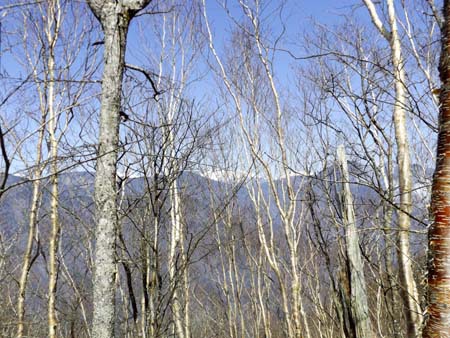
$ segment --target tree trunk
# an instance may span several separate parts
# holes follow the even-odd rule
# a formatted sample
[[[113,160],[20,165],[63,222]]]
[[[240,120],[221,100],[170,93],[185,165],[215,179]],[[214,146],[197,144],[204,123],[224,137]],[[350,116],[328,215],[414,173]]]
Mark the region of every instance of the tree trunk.
[[[100,130],[98,155],[95,184],[95,197],[97,222],[94,279],[94,298],[93,337],[114,337],[115,301],[115,291],[114,284],[116,271],[115,260],[115,244],[117,224],[116,187],[116,173],[117,151],[119,136],[119,117],[121,90],[124,62],[125,45],[128,22],[122,15],[116,13],[114,6],[107,6],[111,8],[102,19],[102,23],[105,37],[104,66],[102,85],[102,99],[100,117]]]
[[[397,19],[393,0],[386,0],[388,11],[388,19],[390,31],[385,28],[376,11],[374,3],[370,0],[363,0],[370,13],[373,23],[390,45],[395,89],[395,98],[393,116],[397,149],[397,160],[399,181],[400,201],[400,210],[398,214],[398,222],[399,232],[398,241],[399,275],[401,283],[401,291],[405,312],[407,337],[413,338],[417,337],[420,331],[421,323],[421,310],[419,304],[417,286],[413,274],[412,264],[409,239],[411,203],[411,172],[409,146],[406,128],[406,113],[405,108],[407,101],[405,83],[404,60],[401,51],[401,46],[397,26]]]
[[[170,215],[171,225],[170,250],[168,260],[169,278],[170,286],[173,290],[171,305],[173,317],[175,337],[180,338],[184,338],[184,327],[181,304],[181,299],[182,295],[180,286],[183,274],[179,270],[180,268],[177,263],[177,257],[183,257],[180,253],[182,242],[182,235],[183,229],[181,220],[179,195],[177,178],[173,178],[173,182],[169,185],[171,209]],[[172,129],[167,132],[170,134],[169,138],[170,146],[173,147],[173,140]],[[186,269],[183,263],[182,261],[181,268]],[[172,150],[171,152],[172,156],[174,153]]]
[[[59,1],[53,1],[49,7],[48,12],[48,20],[46,30],[47,41],[49,46],[48,71],[48,91],[47,98],[48,102],[47,106],[49,117],[49,125],[48,129],[50,138],[50,148],[51,194],[51,235],[49,243],[49,274],[48,297],[48,320],[49,338],[55,338],[57,334],[56,299],[57,283],[57,253],[60,234],[60,227],[58,213],[58,154],[58,140],[56,134],[58,117],[55,108],[55,48],[58,36],[60,25],[61,8]]]
[[[104,36],[104,68],[103,72],[98,155],[95,184],[95,193],[96,215],[97,220],[94,281],[93,312],[93,337],[100,338],[114,337],[115,303],[115,278],[116,272],[115,251],[116,231],[117,227],[116,174],[117,153],[119,138],[119,133],[121,93],[126,43],[126,37],[130,21],[135,13],[146,6],[151,0],[106,1],[90,0],[89,5],[92,11],[102,25]]]
[[[400,229],[398,243],[399,257],[400,279],[402,285],[401,290],[402,298],[405,304],[405,309],[407,336],[412,338],[417,337],[420,331],[420,326],[421,320],[420,316],[421,312],[418,302],[418,293],[416,284],[413,274],[410,246],[409,239],[411,203],[411,170],[409,148],[406,127],[406,96],[404,64],[401,52],[400,40],[398,35],[394,5],[392,0],[387,1],[388,6],[389,20],[391,28],[391,37],[390,41],[395,82],[394,123],[397,147],[397,159],[399,180],[400,200],[400,207],[401,211],[398,214],[398,223]]]
[[[353,205],[353,199],[350,189],[346,155],[344,146],[340,145],[337,151],[337,157],[342,175],[343,187],[342,211],[345,229],[345,236],[348,279],[350,283],[350,303],[352,319],[354,326],[355,334],[356,338],[366,338],[375,336],[372,329],[369,313],[365,279],[360,247],[359,246],[359,238],[356,225],[356,220]]]
[[[47,125],[47,118],[49,114],[49,109],[47,109],[47,104],[51,106],[53,104],[45,101],[49,93],[40,90],[37,85],[40,105],[40,110],[41,114],[40,121],[40,127],[38,131],[38,137],[36,149],[36,158],[35,169],[32,175],[33,182],[32,185],[32,194],[28,227],[27,243],[23,257],[22,264],[21,273],[19,281],[19,290],[17,300],[17,338],[22,338],[25,333],[25,323],[26,291],[29,275],[33,262],[36,260],[38,253],[32,258],[33,244],[35,239],[41,195],[41,180],[45,165],[41,163],[44,155],[42,147],[44,143]],[[35,68],[33,71],[33,79],[38,83],[38,73]],[[47,60],[47,68],[52,68],[53,61]],[[54,55],[50,52],[49,54]]]
[[[444,23],[442,33],[442,46],[439,69],[441,82],[438,143],[437,148],[436,167],[433,180],[431,202],[431,211],[434,219],[429,229],[428,299],[427,320],[423,335],[424,338],[439,337],[450,337],[449,329],[450,325],[450,219],[450,111],[450,1],[444,0]]]
[[[19,291],[17,301],[17,315],[18,319],[17,326],[17,338],[22,338],[24,334],[25,328],[24,317],[25,319],[25,307],[26,289],[28,282],[29,273],[34,259],[32,255],[34,239],[36,231],[37,222],[41,189],[41,182],[40,180],[42,176],[43,166],[41,163],[42,155],[42,146],[44,138],[46,119],[47,115],[45,111],[41,119],[41,128],[39,132],[37,148],[37,154],[35,174],[33,176],[34,182],[33,180],[32,198],[31,202],[28,229],[27,243],[23,259],[21,274],[19,281]]]

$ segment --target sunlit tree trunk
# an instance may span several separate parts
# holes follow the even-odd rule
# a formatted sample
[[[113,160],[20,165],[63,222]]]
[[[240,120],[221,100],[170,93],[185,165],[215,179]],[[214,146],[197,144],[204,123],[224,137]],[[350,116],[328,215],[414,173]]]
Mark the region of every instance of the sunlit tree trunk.
[[[183,315],[183,310],[186,311],[186,304],[187,300],[184,296],[188,293],[185,275],[187,273],[186,269],[185,254],[182,249],[184,245],[183,240],[184,229],[182,221],[181,204],[178,177],[180,168],[177,162],[176,142],[173,128],[177,102],[173,92],[169,100],[168,109],[167,116],[161,116],[161,122],[168,124],[164,128],[164,133],[168,143],[170,158],[165,174],[171,182],[168,187],[169,191],[170,209],[170,247],[168,260],[169,278],[170,287],[172,291],[171,307],[173,316],[174,328],[177,338],[184,338],[186,332],[190,332],[187,327],[188,314]],[[175,77],[175,65],[173,65],[172,76]],[[175,176],[171,178],[171,174]]]
[[[35,170],[31,177],[34,181],[32,187],[32,194],[29,218],[27,242],[22,263],[22,268],[19,283],[19,289],[17,301],[17,337],[22,338],[25,333],[25,323],[26,291],[30,270],[36,256],[32,257],[33,245],[35,240],[41,194],[41,180],[45,166],[42,162],[43,158],[43,145],[47,126],[49,111],[47,108],[47,94],[44,89],[37,85],[37,87],[41,117],[39,121],[40,125],[38,132],[38,136],[36,150],[36,159]],[[38,72],[35,68],[33,71],[33,78],[38,84]],[[31,57],[28,53],[27,58],[29,63],[33,64]],[[51,64],[50,57],[47,61],[47,67]]]
[[[388,12],[389,30],[384,26],[377,13],[374,3],[370,0],[363,0],[369,11],[372,21],[381,34],[390,44],[393,69],[395,92],[395,98],[393,116],[397,149],[397,159],[400,195],[400,210],[398,213],[398,225],[400,230],[398,237],[398,252],[401,287],[402,298],[404,302],[406,322],[407,337],[415,337],[419,334],[421,325],[421,310],[418,302],[419,300],[417,287],[413,274],[411,254],[409,239],[411,205],[411,169],[408,138],[407,136],[406,115],[406,111],[407,95],[405,85],[405,80],[404,61],[401,50],[400,39],[397,26],[397,19],[393,0],[386,0]]]
[[[53,338],[57,336],[56,298],[57,276],[57,254],[60,231],[58,215],[58,140],[56,135],[58,118],[55,105],[55,48],[58,37],[60,26],[61,9],[59,0],[50,2],[48,10],[46,33],[47,41],[49,48],[48,71],[48,93],[47,97],[48,103],[49,124],[50,152],[51,190],[51,235],[49,243],[49,274],[48,297],[48,319],[49,337]]]
[[[116,231],[117,227],[116,174],[117,153],[119,138],[119,118],[126,43],[126,37],[130,21],[135,13],[146,6],[151,0],[106,1],[92,0],[88,2],[93,13],[101,23],[104,34],[104,63],[100,117],[98,157],[96,170],[95,189],[96,216],[97,220],[94,281],[93,285],[94,291],[93,336],[98,338],[114,337],[115,303],[115,277],[116,273],[115,250]]]
[[[18,319],[17,326],[17,338],[23,338],[25,326],[24,320],[25,316],[25,302],[26,290],[29,274],[33,260],[32,254],[34,238],[35,238],[39,205],[41,190],[41,183],[40,179],[42,175],[43,167],[41,162],[42,158],[42,148],[45,132],[45,128],[47,116],[47,113],[44,109],[40,120],[41,126],[38,135],[38,142],[36,148],[37,153],[36,162],[36,168],[33,176],[31,177],[34,179],[33,183],[32,194],[28,227],[28,234],[26,247],[23,258],[22,267],[19,283],[19,289],[17,303],[17,315]]]
[[[429,236],[428,297],[427,319],[423,335],[424,338],[441,337],[450,337],[450,332],[450,224],[450,1],[444,0],[444,22],[442,32],[442,48],[439,69],[441,82],[440,101],[439,124],[436,164],[432,188],[431,205],[431,211],[434,219],[429,229]]]
[[[411,177],[411,167],[406,122],[406,93],[405,82],[404,61],[401,54],[400,40],[397,29],[396,18],[393,1],[387,0],[388,6],[389,20],[391,28],[391,40],[392,58],[394,70],[395,84],[395,102],[393,115],[397,147],[397,160],[399,176],[400,202],[400,206],[401,210],[398,214],[399,234],[399,257],[400,279],[402,284],[401,293],[405,303],[406,309],[407,333],[409,337],[415,337],[420,333],[421,317],[421,310],[418,303],[419,299],[417,288],[413,273],[410,245],[409,232],[411,223],[409,215],[412,209],[411,201],[412,197],[411,190],[412,186]]]
[[[169,187],[170,191],[171,213],[170,212],[171,226],[171,230],[170,249],[168,262],[170,286],[173,290],[172,301],[171,305],[173,314],[174,328],[176,333],[176,337],[180,338],[184,338],[184,328],[181,305],[181,289],[179,285],[183,282],[181,280],[182,274],[178,271],[177,262],[177,258],[180,254],[177,248],[183,245],[181,242],[182,238],[182,227],[180,211],[180,204],[177,180],[175,179]],[[182,267],[183,270],[186,267]]]
[[[236,74],[228,73],[222,60],[215,48],[206,10],[206,2],[203,0],[203,14],[210,50],[217,64],[219,75],[236,109],[242,134],[249,157],[255,165],[256,184],[252,183],[247,186],[255,211],[258,239],[272,271],[277,278],[286,337],[311,337],[309,327],[302,315],[302,287],[299,263],[300,252],[301,224],[296,217],[301,209],[297,197],[299,192],[291,178],[292,174],[288,148],[286,144],[285,115],[276,81],[269,49],[266,44],[260,24],[260,2],[255,2],[254,7],[243,1],[238,2],[251,28],[251,34],[244,30],[238,31],[245,47],[240,53],[253,56],[244,58],[245,70],[237,78],[233,78]],[[272,112],[270,127],[273,131],[273,147],[271,155],[278,158],[277,167],[278,173],[284,178],[280,190],[273,169],[265,155],[261,140],[263,133],[260,123],[267,117],[268,110]],[[279,216],[281,225],[278,231],[282,232],[287,255],[282,258],[278,250],[280,244],[275,244],[273,212],[270,205],[272,202]],[[253,123],[248,125],[245,114],[247,104],[253,113]],[[264,177],[268,187],[270,198],[263,191],[260,178]],[[259,105],[260,97],[266,98],[271,105]],[[236,49],[241,48],[237,42]]]

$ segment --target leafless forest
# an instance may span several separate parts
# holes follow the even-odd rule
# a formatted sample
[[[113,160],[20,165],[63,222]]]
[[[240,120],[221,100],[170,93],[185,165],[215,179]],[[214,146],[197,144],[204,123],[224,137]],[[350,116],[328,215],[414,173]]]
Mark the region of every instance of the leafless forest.
[[[450,68],[450,0],[401,0],[296,1],[292,0],[70,0],[3,1],[0,5],[0,337],[144,338],[381,338],[450,337]]]

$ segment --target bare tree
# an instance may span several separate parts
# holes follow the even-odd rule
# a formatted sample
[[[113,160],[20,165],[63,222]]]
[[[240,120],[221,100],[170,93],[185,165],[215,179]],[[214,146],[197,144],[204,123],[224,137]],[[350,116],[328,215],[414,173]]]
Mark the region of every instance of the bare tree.
[[[47,24],[45,30],[49,50],[48,53],[48,86],[47,101],[49,124],[48,128],[49,132],[50,144],[49,150],[50,154],[51,170],[51,231],[49,253],[49,261],[48,314],[49,338],[57,337],[56,297],[57,277],[57,255],[60,232],[60,227],[58,213],[58,197],[59,193],[58,186],[58,141],[57,130],[59,118],[55,102],[55,49],[61,25],[61,17],[62,13],[60,1],[56,0],[49,4],[47,14]]]
[[[421,325],[421,311],[419,303],[419,296],[413,272],[412,265],[410,245],[409,232],[411,221],[409,215],[412,209],[411,204],[411,190],[412,186],[411,179],[411,174],[410,151],[406,128],[406,113],[407,91],[405,87],[405,74],[404,65],[405,61],[402,55],[400,38],[398,30],[397,17],[393,0],[386,0],[388,11],[388,16],[389,30],[384,26],[378,14],[374,3],[370,0],[363,0],[370,14],[373,23],[380,33],[387,41],[390,45],[395,91],[395,99],[393,115],[397,147],[397,160],[399,179],[400,201],[400,210],[398,216],[399,227],[401,231],[399,234],[399,248],[400,276],[403,286],[402,290],[407,320],[407,333],[408,337],[415,337],[419,334]]]
[[[237,114],[237,119],[246,153],[245,161],[254,164],[255,181],[250,181],[247,186],[255,213],[255,224],[262,253],[274,279],[273,283],[277,290],[284,328],[284,334],[288,337],[311,337],[311,332],[305,311],[304,300],[302,296],[302,264],[300,257],[304,207],[298,198],[304,182],[303,177],[297,177],[292,170],[295,159],[291,150],[293,140],[288,137],[288,110],[284,105],[282,94],[273,65],[275,45],[282,36],[274,36],[272,42],[261,24],[264,7],[259,1],[237,1],[238,6],[244,18],[241,23],[234,17],[230,18],[237,26],[232,36],[233,52],[225,58],[220,57],[214,43],[206,11],[205,1],[203,1],[204,19],[211,52],[217,67],[216,71]],[[222,5],[228,10],[226,2]],[[280,231],[274,231],[276,226]],[[267,187],[265,192],[263,186]]]
[[[24,8],[17,12],[23,16],[22,24],[27,33],[24,37],[22,47],[25,53],[24,68],[29,69],[32,75],[26,80],[34,85],[37,95],[37,103],[33,98],[32,105],[36,104],[41,117],[38,121],[36,163],[30,168],[31,174],[32,195],[30,208],[27,243],[23,258],[21,273],[19,281],[19,294],[17,298],[17,314],[18,318],[17,331],[18,336],[25,334],[27,325],[25,314],[27,286],[32,265],[36,262],[41,254],[46,258],[45,251],[48,243],[48,290],[48,335],[53,337],[57,335],[57,283],[59,267],[58,256],[61,226],[58,176],[62,169],[60,152],[61,140],[67,137],[69,124],[74,118],[73,109],[81,103],[77,102],[85,88],[84,84],[88,82],[88,76],[77,81],[71,77],[76,68],[74,64],[79,52],[79,47],[83,42],[86,32],[81,30],[78,36],[81,40],[71,43],[65,37],[69,24],[76,29],[86,26],[79,25],[83,20],[74,19],[72,8],[68,8],[68,2],[50,1],[28,8]],[[38,236],[39,211],[42,200],[47,201],[46,194],[50,203],[49,209],[50,227],[49,234],[45,221],[40,235],[47,240],[41,241]],[[20,155],[20,149],[26,147],[26,139],[31,136],[25,136],[23,141],[18,142],[17,151]],[[85,64],[85,70],[90,68],[89,64],[94,58]],[[59,48],[63,48],[64,53],[59,53]],[[80,71],[81,77],[88,74]],[[67,156],[68,162],[75,160]],[[46,189],[48,181],[50,189]],[[66,143],[66,149],[71,148]],[[23,180],[22,185],[28,181]],[[63,23],[68,24],[63,28]]]
[[[90,8],[101,24],[104,34],[104,62],[99,133],[99,143],[95,185],[95,196],[97,219],[94,283],[94,296],[93,337],[113,337],[115,321],[115,278],[116,274],[115,253],[115,247],[117,224],[117,203],[116,166],[119,141],[119,129],[121,105],[121,93],[123,73],[125,62],[125,55],[126,41],[129,24],[138,11],[146,7],[152,0],[140,0],[106,1],[93,0],[88,1]]]

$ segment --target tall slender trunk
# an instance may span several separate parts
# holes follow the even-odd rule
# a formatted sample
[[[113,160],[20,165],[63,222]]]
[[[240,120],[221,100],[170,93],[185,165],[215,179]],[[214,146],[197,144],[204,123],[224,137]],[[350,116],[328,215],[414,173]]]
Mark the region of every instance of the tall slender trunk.
[[[148,337],[154,337],[158,335],[159,325],[159,320],[157,311],[160,298],[160,294],[161,282],[159,276],[160,276],[159,251],[159,243],[160,215],[162,206],[160,198],[162,188],[159,182],[159,170],[156,159],[155,157],[153,160],[153,184],[148,192],[150,201],[148,205],[149,213],[153,218],[153,233],[151,238],[151,230],[147,228],[147,237],[145,243],[144,243],[146,255],[146,272],[145,285],[148,301],[145,314],[147,326],[147,331]],[[155,139],[151,141],[154,146]],[[152,196],[152,190],[154,190],[154,195]]]
[[[391,28],[391,39],[390,41],[395,82],[395,100],[393,116],[394,120],[395,134],[397,146],[397,160],[399,181],[400,199],[400,211],[398,215],[399,234],[398,238],[399,262],[402,300],[404,300],[407,331],[408,337],[417,337],[420,331],[421,322],[418,291],[413,273],[410,245],[410,239],[409,232],[411,224],[409,213],[411,213],[411,189],[412,185],[411,178],[411,169],[408,138],[407,136],[406,115],[406,96],[404,62],[401,53],[400,39],[398,34],[396,20],[394,5],[392,0],[388,0],[388,11]]]
[[[34,238],[36,232],[37,220],[41,190],[40,187],[41,183],[40,179],[42,175],[43,167],[41,163],[42,157],[42,146],[45,133],[46,117],[47,115],[45,111],[41,118],[41,128],[39,132],[37,147],[36,169],[33,178],[33,186],[28,227],[27,245],[24,253],[21,274],[19,281],[19,290],[17,302],[17,314],[18,318],[17,329],[17,338],[23,338],[25,327],[24,323],[25,311],[25,307],[26,289],[28,281],[29,272],[33,261],[32,255]]]
[[[387,297],[385,299],[388,313],[392,323],[392,338],[399,338],[402,332],[400,323],[397,319],[397,314],[399,313],[398,290],[398,283],[394,266],[395,244],[393,240],[396,236],[395,231],[391,231],[393,217],[394,207],[389,203],[384,200],[382,204],[383,222],[383,228],[386,229],[384,233],[386,246],[385,250],[386,252],[384,256],[385,260],[385,265],[387,276]],[[379,165],[383,167],[381,170],[381,174],[386,190],[387,201],[394,201],[394,195],[393,184],[394,180],[393,165],[392,146],[389,141],[387,155],[386,170],[382,169],[384,168],[384,161]]]
[[[41,114],[40,122],[40,127],[38,131],[38,137],[36,149],[36,161],[34,173],[32,175],[33,180],[32,189],[32,194],[28,227],[27,243],[23,257],[21,275],[19,281],[19,289],[17,301],[17,315],[18,319],[17,326],[17,337],[22,338],[25,332],[25,307],[26,291],[30,269],[36,257],[32,257],[33,244],[36,233],[38,215],[41,192],[41,180],[45,165],[41,164],[43,157],[43,152],[42,148],[45,136],[47,125],[47,118],[49,113],[46,100],[47,95],[38,85],[38,91],[39,103]],[[33,71],[33,77],[37,84],[39,76],[35,67]],[[31,59],[28,58],[30,63],[32,63]],[[47,60],[48,64],[51,61]]]
[[[427,320],[423,335],[424,338],[441,337],[449,337],[450,319],[450,202],[450,76],[450,0],[444,0],[444,23],[442,31],[442,45],[439,69],[441,82],[439,124],[439,130],[437,148],[436,167],[433,180],[431,202],[431,211],[434,219],[429,229],[428,241],[429,251],[428,282],[428,297]]]
[[[150,257],[150,241],[149,230],[147,226],[145,226],[141,239],[141,243],[142,267],[142,274],[141,281],[142,285],[141,302],[140,300],[141,305],[140,332],[142,338],[146,338],[147,336],[148,321],[149,297],[149,291],[148,284],[149,286],[150,264],[151,264]]]
[[[58,165],[57,161],[58,151],[58,140],[56,134],[58,118],[55,109],[55,54],[54,54],[60,26],[60,16],[61,14],[59,1],[57,0],[49,4],[46,32],[47,40],[49,47],[48,70],[48,88],[47,103],[49,118],[50,153],[51,191],[51,235],[49,245],[49,274],[48,297],[48,320],[49,338],[57,337],[56,297],[57,279],[57,253],[59,240],[60,230],[58,215]]]
[[[183,282],[182,278],[183,274],[179,271],[177,265],[178,257],[183,260],[180,254],[180,250],[176,250],[184,244],[181,243],[182,233],[182,228],[180,211],[177,179],[174,179],[169,188],[170,189],[171,211],[171,237],[169,259],[168,263],[169,267],[169,272],[170,286],[173,290],[172,301],[172,307],[173,319],[175,327],[176,337],[180,338],[184,338],[184,328],[181,305],[181,290],[180,286]],[[182,270],[186,268],[183,261],[181,266]]]
[[[188,255],[182,243],[181,250],[181,254],[183,262],[183,283],[184,317],[184,338],[191,338],[190,314],[191,316],[190,309],[190,304],[189,281],[189,276]]]
[[[397,149],[397,160],[399,181],[400,203],[400,210],[398,214],[398,225],[399,229],[398,242],[399,275],[401,284],[401,291],[406,321],[406,327],[407,337],[414,338],[419,335],[422,321],[417,286],[413,274],[409,233],[411,223],[409,215],[411,211],[411,171],[409,147],[406,124],[406,106],[407,100],[405,84],[404,60],[401,51],[401,45],[397,25],[397,19],[393,0],[386,0],[388,12],[389,31],[383,24],[378,15],[373,1],[369,0],[363,0],[369,11],[373,23],[380,33],[390,44],[395,90],[395,98],[393,116]]]
[[[153,241],[152,252],[149,256],[148,275],[147,284],[147,288],[149,291],[149,307],[148,311],[149,329],[149,336],[154,337],[159,329],[158,316],[157,310],[159,297],[160,297],[159,293],[161,288],[159,274],[159,244],[159,216],[155,214],[154,223],[154,237]]]
[[[354,323],[356,338],[364,338],[375,337],[370,320],[365,279],[360,247],[359,246],[359,237],[356,225],[356,220],[353,205],[353,198],[350,189],[346,155],[344,146],[338,146],[337,156],[342,175],[343,187],[342,212],[344,220],[345,232],[346,255],[347,261],[347,274],[349,275],[350,289],[350,304],[352,317]]]

